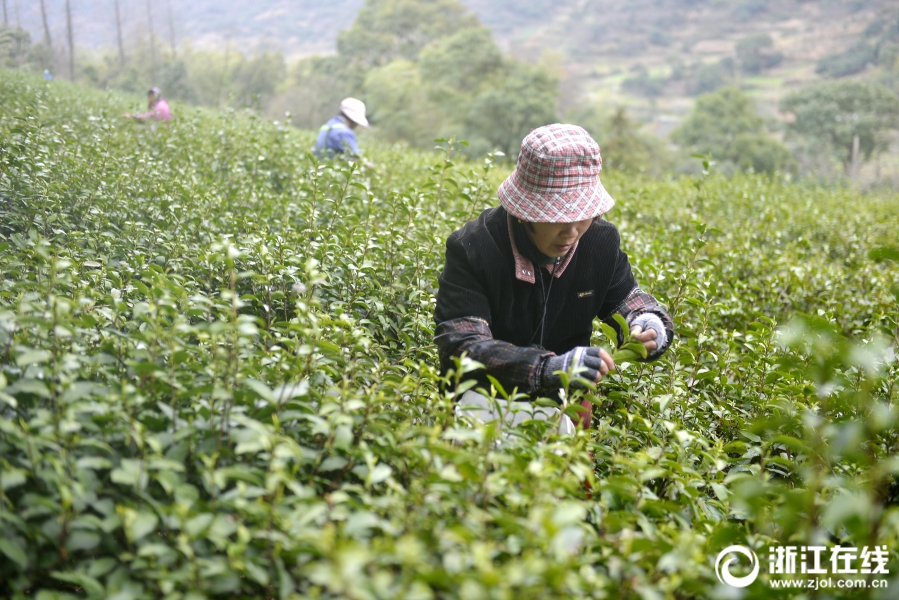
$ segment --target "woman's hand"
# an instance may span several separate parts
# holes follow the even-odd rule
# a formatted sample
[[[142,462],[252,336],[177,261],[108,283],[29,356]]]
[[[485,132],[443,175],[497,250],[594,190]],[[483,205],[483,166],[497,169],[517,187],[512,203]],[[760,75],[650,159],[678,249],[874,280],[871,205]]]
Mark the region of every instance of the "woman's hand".
[[[544,364],[541,379],[543,389],[556,389],[562,386],[562,380],[559,372],[569,373],[577,371],[571,381],[571,386],[576,389],[585,387],[580,380],[585,380],[597,385],[603,378],[616,368],[614,361],[609,353],[604,348],[592,347],[577,347],[568,352],[561,355],[548,357]]]
[[[631,336],[644,345],[648,353],[657,349],[658,345],[656,341],[657,333],[654,329],[649,329],[645,331],[639,326],[633,326],[630,330]]]

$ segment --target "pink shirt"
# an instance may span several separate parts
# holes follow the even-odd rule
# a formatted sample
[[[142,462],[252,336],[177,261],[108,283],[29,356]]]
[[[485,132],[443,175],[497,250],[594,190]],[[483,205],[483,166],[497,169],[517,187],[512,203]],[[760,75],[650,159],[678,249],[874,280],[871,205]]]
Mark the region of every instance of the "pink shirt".
[[[165,99],[160,99],[153,108],[147,112],[142,114],[134,115],[135,120],[136,119],[172,120],[172,118],[169,106]]]

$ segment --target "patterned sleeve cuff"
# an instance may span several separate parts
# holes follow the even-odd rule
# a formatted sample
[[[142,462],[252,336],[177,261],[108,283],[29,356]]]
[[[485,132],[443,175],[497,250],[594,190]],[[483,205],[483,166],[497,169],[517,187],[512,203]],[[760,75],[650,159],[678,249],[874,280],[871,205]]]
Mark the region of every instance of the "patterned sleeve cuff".
[[[494,338],[487,322],[479,317],[463,317],[442,322],[437,325],[434,338],[441,361],[442,370],[446,371],[452,367],[453,359],[465,353],[472,359],[482,364],[484,368],[482,373],[491,375],[501,383],[506,390],[510,392],[515,388],[524,393],[532,393],[540,387],[540,371],[546,356],[553,355],[548,351],[533,347],[521,347]]]

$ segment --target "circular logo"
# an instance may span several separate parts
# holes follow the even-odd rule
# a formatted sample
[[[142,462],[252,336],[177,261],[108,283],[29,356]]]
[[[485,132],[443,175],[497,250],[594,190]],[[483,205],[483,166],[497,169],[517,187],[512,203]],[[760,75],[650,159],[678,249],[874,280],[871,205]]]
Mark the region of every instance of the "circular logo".
[[[755,581],[759,573],[760,567],[758,558],[754,551],[742,545],[731,545],[720,552],[717,557],[715,567],[716,574],[718,578],[722,583],[738,588],[746,587]],[[734,553],[740,554],[748,558],[752,566],[752,570],[748,575],[741,577],[734,576],[730,572],[730,566],[738,558],[730,555]]]

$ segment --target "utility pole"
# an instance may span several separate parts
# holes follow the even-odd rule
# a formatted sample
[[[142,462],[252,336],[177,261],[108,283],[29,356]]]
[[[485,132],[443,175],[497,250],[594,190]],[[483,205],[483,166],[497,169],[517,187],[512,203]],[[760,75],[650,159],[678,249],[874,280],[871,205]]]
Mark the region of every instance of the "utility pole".
[[[125,58],[122,34],[121,20],[119,6],[119,0],[114,0],[115,16],[116,20],[117,36],[119,55],[119,62],[121,67],[123,67],[125,63]]]
[[[150,47],[152,70],[152,84],[155,86],[157,82],[157,63],[155,45],[155,39],[151,8],[151,1],[147,0],[146,4],[147,8],[148,21],[150,40]]]
[[[168,16],[168,20],[170,41],[172,56],[173,60],[176,56],[176,43],[174,23],[172,10],[170,0],[166,0]]]
[[[229,30],[225,35],[225,50],[224,63],[216,95],[216,103],[217,107],[221,106],[221,96],[227,74],[230,45],[230,41],[232,30]]]
[[[858,174],[858,158],[860,147],[860,139],[858,134],[853,135],[850,168],[850,180],[854,182],[857,180]]]
[[[70,80],[75,81],[74,53],[74,46],[71,13],[70,0],[66,0],[67,37],[68,38],[69,54],[69,64]]]
[[[45,5],[45,0],[40,0],[40,5],[42,18],[45,37],[45,41],[47,45],[50,49],[52,54],[52,40],[48,23],[46,10]]]
[[[8,26],[7,6],[6,1],[7,0],[3,0],[3,8],[4,26]]]

